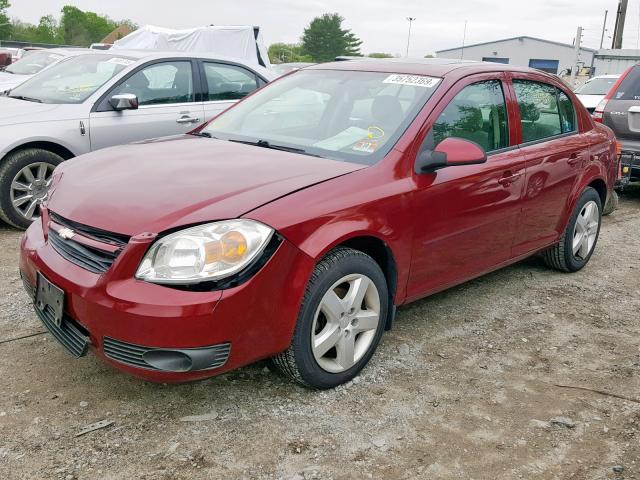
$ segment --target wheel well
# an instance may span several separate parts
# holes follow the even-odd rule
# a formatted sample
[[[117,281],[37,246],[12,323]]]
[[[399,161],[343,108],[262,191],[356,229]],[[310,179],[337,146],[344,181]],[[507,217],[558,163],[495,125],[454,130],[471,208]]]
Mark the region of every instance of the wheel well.
[[[387,318],[386,330],[390,330],[395,316],[395,309],[394,300],[397,288],[397,270],[396,263],[391,250],[383,241],[378,238],[369,236],[351,238],[337,246],[339,246],[351,248],[362,252],[373,258],[383,271],[386,279],[389,292],[389,312]]]
[[[7,155],[9,155],[15,152],[31,148],[35,148],[45,150],[57,154],[65,160],[69,160],[75,156],[71,151],[64,147],[60,145],[53,142],[39,141],[35,142],[30,142],[19,146],[8,152]]]
[[[589,186],[595,189],[599,195],[602,203],[603,209],[605,205],[607,197],[607,188],[606,184],[603,180],[599,179],[596,179],[589,184]]]

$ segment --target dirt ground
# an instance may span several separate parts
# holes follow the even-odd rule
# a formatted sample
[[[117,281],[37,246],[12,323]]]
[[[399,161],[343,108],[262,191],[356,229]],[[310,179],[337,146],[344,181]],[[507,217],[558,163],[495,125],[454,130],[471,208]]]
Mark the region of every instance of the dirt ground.
[[[74,361],[47,333],[13,341],[6,340],[43,331],[23,290],[15,267],[20,232],[0,227],[0,479],[7,479],[404,479],[640,479],[640,188],[622,195],[620,209],[605,220],[597,250],[586,270],[571,276],[548,270],[535,258],[400,309],[394,330],[386,334],[370,365],[350,385],[328,392],[308,391],[289,382],[259,364],[199,383],[175,386],[148,384],[115,371],[90,356]],[[104,420],[114,422],[105,428],[76,437],[85,426]]]

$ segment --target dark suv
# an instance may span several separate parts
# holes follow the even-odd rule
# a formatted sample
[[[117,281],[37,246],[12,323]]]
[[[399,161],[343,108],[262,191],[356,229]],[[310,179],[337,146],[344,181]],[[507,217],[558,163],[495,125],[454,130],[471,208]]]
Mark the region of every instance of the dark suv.
[[[613,130],[621,146],[621,162],[622,184],[632,182],[640,182],[640,63],[627,70],[619,79],[595,110],[593,117],[596,122],[603,123]]]

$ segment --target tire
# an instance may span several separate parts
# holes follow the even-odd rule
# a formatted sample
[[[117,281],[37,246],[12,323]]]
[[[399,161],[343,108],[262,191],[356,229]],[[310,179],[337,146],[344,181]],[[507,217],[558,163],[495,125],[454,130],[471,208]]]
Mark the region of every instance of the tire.
[[[54,168],[61,163],[64,159],[58,155],[49,151],[35,148],[29,148],[9,154],[0,164],[0,219],[13,226],[20,229],[26,229],[38,215],[39,209],[39,204],[46,200],[47,192],[51,177]],[[28,191],[18,190],[12,187],[14,180],[18,180],[21,185],[28,185],[34,190]],[[13,202],[23,196],[22,191],[25,195],[32,195],[30,200],[16,207]],[[35,178],[33,182],[29,183],[29,179],[23,174],[30,165],[32,174]],[[39,178],[41,165],[43,169],[44,175],[42,179]],[[28,216],[31,210],[33,215]]]
[[[316,265],[305,291],[292,341],[288,349],[270,361],[286,376],[309,388],[324,389],[333,388],[354,378],[366,365],[374,353],[385,328],[388,311],[389,297],[386,279],[378,264],[369,256],[357,250],[339,247],[331,251]],[[322,355],[323,350],[335,340],[334,346]],[[378,325],[373,326],[376,312]],[[336,297],[340,303],[335,303]],[[326,338],[326,342],[319,341]]]
[[[602,214],[602,205],[600,197],[595,189],[587,187],[577,202],[564,232],[558,244],[543,252],[545,263],[550,267],[563,272],[576,272],[582,269],[589,261],[595,249],[600,230]],[[582,240],[576,253],[574,249],[574,240]],[[589,220],[585,220],[588,208],[597,208],[597,211],[590,210]],[[581,218],[578,227],[579,217]]]
[[[607,216],[614,212],[618,208],[619,202],[619,196],[616,191],[612,191],[612,192],[607,201],[603,210],[602,216]]]

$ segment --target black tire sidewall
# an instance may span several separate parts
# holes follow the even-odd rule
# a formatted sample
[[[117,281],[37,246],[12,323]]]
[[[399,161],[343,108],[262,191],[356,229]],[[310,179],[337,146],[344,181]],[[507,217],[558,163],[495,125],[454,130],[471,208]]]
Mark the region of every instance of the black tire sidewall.
[[[299,373],[307,384],[322,389],[332,388],[349,381],[356,376],[368,362],[374,353],[384,331],[388,313],[389,297],[387,283],[384,275],[377,263],[370,257],[360,254],[356,254],[343,259],[331,269],[321,274],[311,286],[302,306],[298,320],[298,325],[294,334],[293,345]],[[367,353],[352,367],[344,372],[336,373],[330,373],[321,368],[313,356],[311,345],[311,331],[316,310],[323,296],[332,285],[341,278],[351,274],[363,274],[372,280],[377,287],[380,298],[380,320],[372,343]]]
[[[10,195],[11,183],[20,170],[31,164],[41,162],[47,163],[55,167],[59,165],[64,159],[55,153],[40,149],[31,148],[16,152],[7,156],[0,164],[0,217],[16,228],[26,229],[30,223],[16,211],[12,204]]]
[[[602,222],[603,211],[601,198],[595,189],[588,187],[583,193],[576,204],[565,233],[565,247],[564,251],[566,264],[570,271],[576,271],[580,270],[588,263],[596,248],[599,237],[600,230]],[[598,230],[594,244],[586,259],[577,258],[573,253],[573,234],[577,219],[585,204],[592,200],[597,204],[599,212],[599,217]]]

